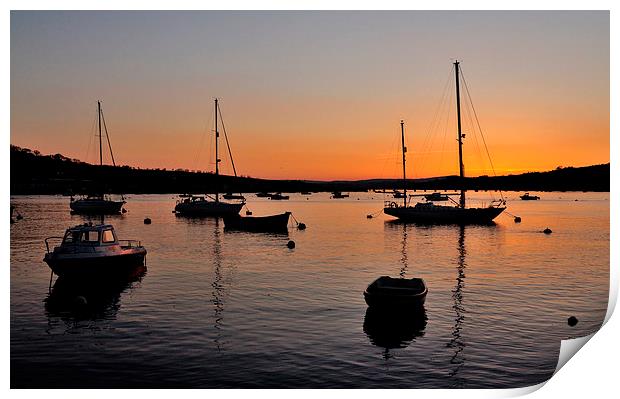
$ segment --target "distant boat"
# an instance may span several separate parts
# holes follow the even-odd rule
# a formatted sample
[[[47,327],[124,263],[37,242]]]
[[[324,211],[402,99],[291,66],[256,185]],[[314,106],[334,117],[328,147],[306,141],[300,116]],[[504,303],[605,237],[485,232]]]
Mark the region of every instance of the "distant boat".
[[[403,202],[400,206],[395,202],[386,201],[384,205],[384,213],[398,218],[407,222],[430,223],[482,224],[489,223],[506,209],[505,200],[492,201],[488,207],[466,207],[465,189],[461,189],[459,202],[453,201],[456,206],[436,205],[432,202],[417,203],[412,207],[408,202],[405,185]],[[462,181],[464,177],[464,168],[462,152],[462,141],[465,135],[461,132],[461,121],[459,87],[459,61],[454,62],[455,70],[457,117],[459,152],[459,174]],[[403,182],[406,183],[406,159],[405,155],[407,151],[404,140],[404,123],[401,119],[402,164],[403,168]]]
[[[226,229],[250,231],[263,232],[286,232],[288,229],[289,216],[292,214],[289,211],[281,214],[268,216],[257,217],[251,216],[245,217],[238,215],[224,216],[224,224]]]
[[[122,201],[115,201],[105,196],[103,192],[103,186],[99,194],[91,194],[85,197],[76,199],[71,195],[70,203],[70,207],[73,212],[81,214],[97,214],[101,215],[106,214],[116,214],[121,213],[123,205],[126,203],[121,195]],[[100,166],[103,166],[102,149],[102,120],[103,122],[103,126],[107,140],[113,165],[116,166],[106,126],[101,107],[101,103],[99,100],[97,104],[99,140],[99,150]]]
[[[540,200],[540,197],[538,196],[533,196],[528,193],[530,192],[526,192],[525,194],[520,196],[520,199],[523,200]]]
[[[260,192],[256,194],[256,197],[265,198],[271,197],[273,195],[267,192]]]
[[[88,223],[67,229],[63,237],[49,237],[44,240],[47,250],[44,260],[55,274],[59,276],[76,277],[90,275],[99,275],[108,276],[126,272],[129,268],[144,264],[144,260],[147,252],[139,241],[129,240],[118,240],[112,225],[106,224],[93,225]],[[50,251],[49,242],[54,239],[61,239],[61,244]]]
[[[424,280],[420,278],[413,278],[409,279],[403,278],[394,278],[387,276],[381,276],[367,287],[364,293],[364,298],[369,307],[383,307],[387,308],[404,307],[421,307],[424,303],[428,291]]]
[[[215,100],[215,115],[214,119],[215,123],[215,167],[216,191],[214,197],[208,196],[196,196],[182,197],[177,203],[175,207],[175,213],[186,216],[210,216],[217,217],[238,214],[241,210],[245,203],[245,198],[241,196],[242,202],[238,203],[229,203],[220,200],[219,193],[217,185],[219,176],[219,163],[222,159],[219,159],[218,148],[219,135],[218,124],[218,114],[221,118],[221,112],[218,103],[217,97]],[[224,131],[235,176],[237,175],[229,145],[228,144],[227,136],[224,127]]]
[[[332,192],[332,198],[336,199],[340,199],[349,197],[349,194],[343,194],[342,192],[336,191],[334,192]]]
[[[394,189],[393,194],[392,192],[394,198],[400,199],[405,198],[405,194],[402,192],[395,190]]]
[[[287,195],[282,195],[282,193],[276,193],[269,196],[271,197],[268,197],[272,200],[289,200],[289,196]]]
[[[424,198],[428,201],[448,201],[449,199],[450,198],[446,195],[442,194],[438,192],[434,192],[434,193],[426,195],[424,195]]]
[[[239,194],[237,194],[227,193],[223,195],[224,200],[225,199],[232,200],[237,199],[241,200],[245,200],[245,198],[243,195]]]
[[[312,193],[308,191],[303,191],[299,194],[304,195],[312,195]]]

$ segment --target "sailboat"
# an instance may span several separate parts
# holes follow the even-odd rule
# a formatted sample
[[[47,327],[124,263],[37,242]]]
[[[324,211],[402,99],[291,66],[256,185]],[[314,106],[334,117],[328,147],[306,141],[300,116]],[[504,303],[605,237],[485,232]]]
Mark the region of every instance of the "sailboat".
[[[175,206],[175,213],[187,216],[207,216],[220,217],[233,215],[237,215],[241,210],[245,203],[244,199],[240,202],[236,203],[232,203],[221,201],[218,187],[219,171],[219,164],[218,143],[219,138],[218,121],[218,114],[221,116],[220,110],[217,97],[215,101],[215,167],[216,191],[214,196],[204,195],[206,196],[195,196],[191,195],[180,199]]]
[[[506,209],[505,200],[492,201],[488,207],[467,207],[465,190],[461,188],[458,202],[450,198],[454,205],[438,205],[430,201],[417,203],[413,206],[409,203],[406,193],[406,150],[404,139],[404,123],[401,119],[402,164],[403,168],[404,197],[402,205],[387,200],[384,204],[384,213],[398,218],[406,222],[437,224],[488,224]],[[464,168],[462,147],[464,135],[461,130],[460,90],[459,85],[459,62],[455,61],[456,100],[457,116],[457,128],[459,151],[459,175],[462,182],[464,177]]]
[[[70,207],[73,212],[81,214],[117,214],[121,212],[122,206],[126,203],[124,199],[120,201],[115,201],[105,197],[103,190],[101,186],[101,192],[97,194],[91,194],[84,198],[75,199],[71,196]],[[113,165],[116,166],[115,163],[105,121],[102,117],[101,102],[98,100],[98,124],[99,150],[100,166],[103,166],[102,147],[102,119]]]

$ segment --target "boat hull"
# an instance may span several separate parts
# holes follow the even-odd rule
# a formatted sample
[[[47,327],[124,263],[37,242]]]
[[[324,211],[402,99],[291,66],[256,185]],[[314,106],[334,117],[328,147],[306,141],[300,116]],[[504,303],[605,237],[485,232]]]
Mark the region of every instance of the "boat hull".
[[[232,203],[209,201],[196,201],[185,203],[186,202],[178,203],[175,207],[175,211],[177,214],[189,216],[205,216],[220,217],[236,215],[240,212],[244,204],[242,203]]]
[[[78,199],[70,203],[70,209],[76,213],[83,214],[117,214],[122,212],[122,206],[127,202],[123,201],[114,201],[94,199]]]
[[[287,232],[289,219],[291,212],[285,212],[285,213],[277,215],[258,217],[243,217],[238,215],[234,216],[228,216],[224,217],[224,224],[226,229],[263,232]]]
[[[137,266],[144,265],[145,258],[147,252],[145,247],[138,247],[122,248],[112,254],[105,252],[93,252],[88,254],[80,253],[64,253],[52,252],[45,255],[44,260],[55,274],[61,277],[102,276],[121,275],[131,270]]]
[[[409,207],[393,206],[384,208],[384,213],[398,218],[403,221],[425,224],[487,224],[492,223],[494,219],[506,209],[505,207],[471,208],[462,208],[445,206],[421,207]]]
[[[394,309],[397,308],[416,308],[423,307],[428,290],[423,280],[418,278],[408,279],[396,279],[386,276],[382,276],[369,285],[364,292],[364,298],[368,306]]]

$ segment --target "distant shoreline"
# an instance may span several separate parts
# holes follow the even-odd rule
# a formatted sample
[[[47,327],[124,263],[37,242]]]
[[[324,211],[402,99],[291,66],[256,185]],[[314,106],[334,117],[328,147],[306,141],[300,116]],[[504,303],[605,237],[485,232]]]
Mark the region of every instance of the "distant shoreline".
[[[38,152],[11,145],[10,158],[10,195],[60,194],[69,195],[103,191],[113,194],[150,194],[213,193],[216,189],[220,192],[252,193],[261,192],[330,192],[334,191],[361,192],[372,190],[391,190],[404,188],[402,179],[372,179],[347,181],[274,180],[223,175],[217,176],[212,173],[157,169],[141,169],[124,166],[97,166],[59,155],[42,155]],[[407,190],[440,190],[445,191],[465,189],[472,191],[496,190],[509,191],[573,191],[610,192],[610,163],[582,167],[564,167],[545,172],[533,172],[514,175],[467,177],[462,179],[457,176],[450,176],[422,179],[407,179]]]

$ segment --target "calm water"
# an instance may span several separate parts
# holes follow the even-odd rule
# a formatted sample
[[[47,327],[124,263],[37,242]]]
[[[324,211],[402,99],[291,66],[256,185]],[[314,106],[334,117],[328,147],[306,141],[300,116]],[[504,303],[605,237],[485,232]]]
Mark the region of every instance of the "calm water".
[[[609,193],[539,193],[541,201],[519,201],[516,193],[508,193],[510,212],[521,216],[524,222],[516,225],[509,216],[500,215],[495,226],[415,226],[388,222],[389,217],[365,218],[383,207],[381,194],[353,194],[346,200],[331,200],[325,192],[307,197],[293,194],[290,201],[273,201],[249,196],[249,205],[255,215],[289,210],[309,227],[304,232],[291,228],[288,236],[227,232],[216,219],[188,219],[173,215],[173,195],[130,196],[126,215],[108,218],[122,239],[140,239],[148,250],[147,267],[126,281],[94,287],[63,286],[61,280],[48,292],[50,272],[44,261],[44,237],[62,235],[65,228],[85,221],[84,217],[69,215],[68,197],[52,196],[10,198],[24,218],[11,226],[11,387],[351,387],[355,388],[490,387],[520,387],[548,380],[556,366],[561,339],[589,334],[600,327],[607,307],[609,267]],[[429,288],[424,315],[385,316],[368,311],[361,292],[379,275],[400,275],[424,277]],[[87,297],[87,308],[75,307],[76,295]],[[580,323],[571,329],[565,321],[574,314]],[[285,245],[292,238],[298,246],[290,251]],[[550,236],[540,233],[547,225],[554,230]],[[152,218],[153,225],[142,224],[145,216]]]

